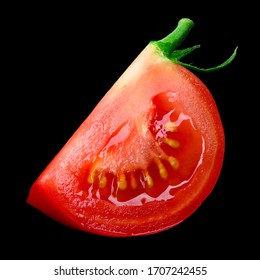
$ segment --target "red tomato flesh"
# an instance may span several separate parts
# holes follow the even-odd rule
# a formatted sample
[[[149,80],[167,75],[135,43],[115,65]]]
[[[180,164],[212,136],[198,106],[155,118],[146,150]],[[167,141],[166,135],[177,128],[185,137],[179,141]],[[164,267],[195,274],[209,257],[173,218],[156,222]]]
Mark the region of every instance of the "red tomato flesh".
[[[65,225],[88,232],[111,236],[129,236],[153,234],[170,228],[180,223],[192,214],[213,190],[220,173],[224,156],[224,132],[218,110],[211,94],[205,85],[190,71],[164,57],[154,45],[149,44],[112,87],[61,150],[46,168],[32,186],[27,202],[47,215]]]

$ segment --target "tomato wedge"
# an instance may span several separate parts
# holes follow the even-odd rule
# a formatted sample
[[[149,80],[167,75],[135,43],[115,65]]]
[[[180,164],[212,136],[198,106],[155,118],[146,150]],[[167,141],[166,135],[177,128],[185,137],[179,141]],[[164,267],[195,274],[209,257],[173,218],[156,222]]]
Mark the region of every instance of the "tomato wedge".
[[[222,122],[215,102],[210,92],[203,82],[188,69],[200,70],[199,68],[182,63],[179,59],[199,46],[180,51],[176,50],[193,26],[193,21],[185,18],[180,20],[176,28],[170,35],[159,41],[151,41],[116,82],[33,184],[28,197],[27,202],[50,217],[65,225],[79,230],[102,235],[122,237],[153,234],[173,227],[189,217],[202,203],[212,191],[220,174],[224,158],[225,140]],[[210,71],[224,67],[232,61],[236,53],[236,49],[232,56],[224,63],[217,67],[208,69]]]

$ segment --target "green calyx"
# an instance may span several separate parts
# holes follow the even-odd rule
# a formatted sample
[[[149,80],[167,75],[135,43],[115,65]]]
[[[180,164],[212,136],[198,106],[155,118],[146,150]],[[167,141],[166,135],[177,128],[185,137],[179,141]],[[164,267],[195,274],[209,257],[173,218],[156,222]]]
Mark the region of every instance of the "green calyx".
[[[217,66],[210,68],[201,68],[185,63],[181,62],[180,59],[181,59],[194,50],[200,47],[200,45],[196,45],[192,47],[181,50],[177,50],[177,49],[187,36],[194,25],[193,21],[188,18],[183,18],[179,21],[175,30],[164,38],[160,40],[156,41],[151,41],[150,44],[154,44],[159,48],[163,55],[172,61],[181,65],[191,70],[202,72],[212,72],[223,68],[230,64],[236,56],[238,47],[236,47],[232,55],[225,61],[221,64]]]

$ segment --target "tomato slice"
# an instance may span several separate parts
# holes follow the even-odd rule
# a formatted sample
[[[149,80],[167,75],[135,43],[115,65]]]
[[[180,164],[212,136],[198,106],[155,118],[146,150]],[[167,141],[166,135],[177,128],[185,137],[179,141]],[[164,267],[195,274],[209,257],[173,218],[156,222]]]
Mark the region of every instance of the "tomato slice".
[[[112,236],[129,236],[153,234],[170,228],[178,224],[188,217],[197,209],[210,193],[216,184],[223,163],[225,144],[223,125],[215,102],[207,87],[189,70],[164,56],[156,44],[149,44],[140,54],[107,93],[66,144],[37,179],[31,188],[27,202],[52,218],[68,226],[91,233]]]

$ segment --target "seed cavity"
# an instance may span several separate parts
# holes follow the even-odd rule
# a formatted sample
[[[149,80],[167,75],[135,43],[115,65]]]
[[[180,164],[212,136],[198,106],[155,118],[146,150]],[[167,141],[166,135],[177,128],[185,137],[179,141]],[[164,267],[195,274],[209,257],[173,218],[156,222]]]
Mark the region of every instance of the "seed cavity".
[[[113,169],[113,166],[107,166],[104,169],[103,162],[104,157],[97,157],[94,161],[87,178],[87,184],[92,185],[90,188],[92,192],[99,193],[98,187],[101,194],[105,197],[109,192],[109,190],[101,191],[101,189],[111,188],[111,195],[114,196],[125,197],[137,195],[144,191],[146,191],[149,195],[157,193],[163,186],[168,184],[171,180],[170,172],[179,168],[180,164],[176,157],[173,156],[176,149],[180,148],[181,144],[174,136],[178,129],[178,121],[172,122],[170,119],[170,113],[163,116],[163,118],[152,123],[153,127],[150,127],[150,131],[156,136],[155,138],[156,142],[151,145],[151,150],[147,150],[154,156],[154,160],[143,169],[140,168],[118,172],[118,169]],[[148,129],[147,125],[143,125],[141,134],[146,134]],[[163,179],[158,186],[159,189],[155,188],[159,179]],[[164,145],[168,145],[171,149],[168,148]],[[109,145],[113,146],[111,141]]]

